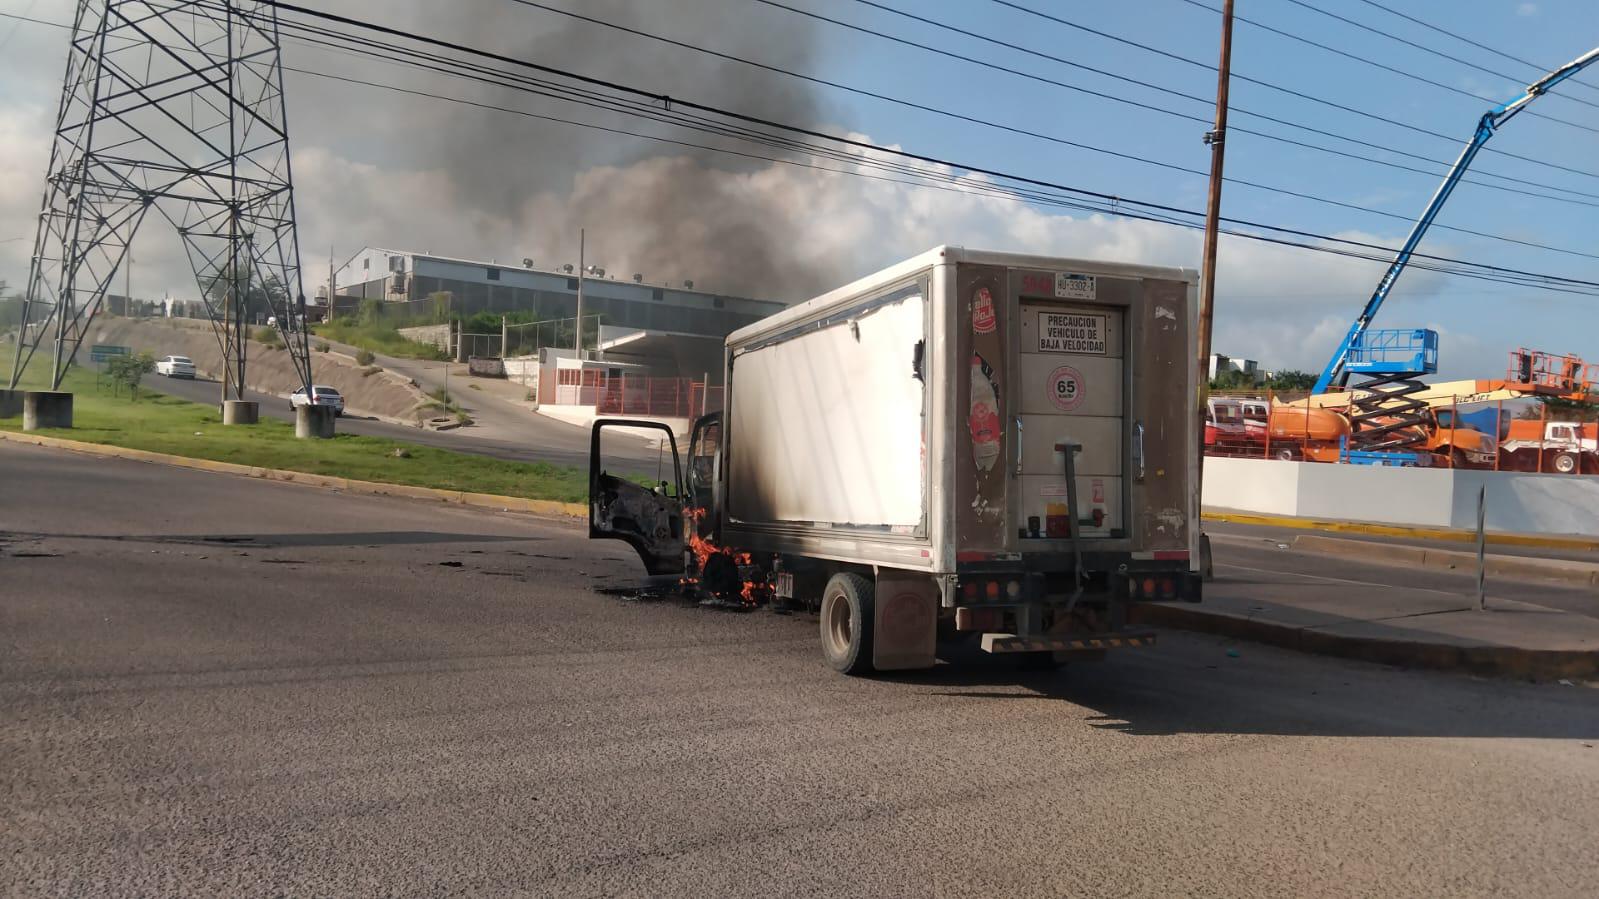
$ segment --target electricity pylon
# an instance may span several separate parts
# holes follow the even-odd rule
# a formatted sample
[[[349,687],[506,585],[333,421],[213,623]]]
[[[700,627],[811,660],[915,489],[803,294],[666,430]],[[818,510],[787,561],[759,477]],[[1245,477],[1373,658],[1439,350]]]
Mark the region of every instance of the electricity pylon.
[[[58,113],[10,384],[13,389],[42,343],[52,344],[50,387],[58,390],[140,225],[151,210],[177,228],[211,317],[227,368],[222,395],[243,398],[248,327],[262,312],[273,317],[302,382],[309,390],[311,375],[294,210],[278,24],[274,7],[255,0],[79,0]]]

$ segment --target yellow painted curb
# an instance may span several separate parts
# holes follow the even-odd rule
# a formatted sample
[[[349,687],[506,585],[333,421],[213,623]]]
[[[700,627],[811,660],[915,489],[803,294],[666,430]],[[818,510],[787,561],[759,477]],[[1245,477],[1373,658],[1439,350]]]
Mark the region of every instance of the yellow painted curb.
[[[1324,520],[1243,513],[1204,511],[1204,520],[1305,530],[1315,530],[1460,542],[1474,542],[1477,536],[1472,531],[1440,528],[1418,527],[1333,520]],[[1599,540],[1580,538],[1522,534],[1490,533],[1485,536],[1488,544],[1582,550],[1599,550]]]
[[[545,517],[587,518],[587,507],[581,504],[366,481],[287,470],[272,469],[38,435],[0,431],[0,440],[68,450],[93,455],[162,464],[185,468],[341,490],[355,494],[399,497],[438,501],[473,507],[515,512]]]

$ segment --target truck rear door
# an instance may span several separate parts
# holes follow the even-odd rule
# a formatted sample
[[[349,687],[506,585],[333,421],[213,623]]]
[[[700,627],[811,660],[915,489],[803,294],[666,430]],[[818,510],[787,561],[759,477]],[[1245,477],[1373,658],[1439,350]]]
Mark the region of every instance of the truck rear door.
[[[1193,310],[1189,284],[1183,281],[1146,279],[1141,282],[1140,302],[1129,308],[1127,324],[1135,363],[1131,375],[1129,476],[1133,511],[1127,527],[1136,551],[1154,554],[1156,558],[1181,559],[1193,550],[1199,510],[1194,493],[1197,466],[1199,426],[1194,408]]]
[[[1125,406],[1124,331],[1122,308],[1078,301],[1023,298],[1020,307],[1018,365],[1014,400],[1020,435],[1013,525],[1024,549],[1031,540],[1069,537],[1065,445],[1076,444],[1083,448],[1075,460],[1079,534],[1085,537],[1120,536],[1125,526],[1123,504]]]

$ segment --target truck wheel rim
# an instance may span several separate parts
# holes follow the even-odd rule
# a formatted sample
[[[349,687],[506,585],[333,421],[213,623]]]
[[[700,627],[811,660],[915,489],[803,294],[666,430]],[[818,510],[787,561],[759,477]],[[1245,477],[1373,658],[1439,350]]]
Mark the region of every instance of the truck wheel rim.
[[[831,650],[836,655],[841,656],[848,652],[851,641],[851,614],[850,605],[841,595],[834,595],[829,605],[827,619],[827,631]]]

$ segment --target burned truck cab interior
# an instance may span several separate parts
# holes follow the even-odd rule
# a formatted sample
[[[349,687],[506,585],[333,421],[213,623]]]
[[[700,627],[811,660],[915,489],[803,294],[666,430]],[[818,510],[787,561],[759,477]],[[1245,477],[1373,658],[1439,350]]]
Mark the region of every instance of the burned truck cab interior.
[[[591,435],[589,504],[590,538],[622,539],[637,551],[650,575],[683,574],[686,542],[684,524],[682,471],[675,438],[669,426],[653,421],[610,419],[596,422]],[[670,480],[655,480],[648,486],[623,474],[612,474],[604,464],[603,441],[606,432],[624,428],[663,432],[660,469],[665,470],[664,454],[670,449]]]

